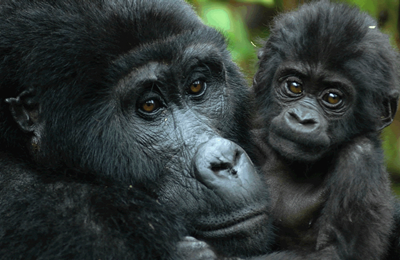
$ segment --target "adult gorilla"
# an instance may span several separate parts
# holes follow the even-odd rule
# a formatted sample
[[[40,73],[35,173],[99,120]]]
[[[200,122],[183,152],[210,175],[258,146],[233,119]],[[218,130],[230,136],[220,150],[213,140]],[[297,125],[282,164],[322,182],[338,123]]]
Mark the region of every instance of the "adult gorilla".
[[[3,0],[0,7],[0,256],[9,259],[178,259],[176,245],[186,234],[207,241],[218,254],[244,256],[267,252],[269,240],[269,219],[265,212],[268,202],[264,185],[242,147],[250,151],[254,149],[248,141],[249,94],[241,74],[230,58],[223,38],[217,31],[202,24],[189,6],[181,0]],[[193,239],[184,239],[188,250],[195,249],[198,242]],[[193,259],[198,255],[189,252],[184,255]],[[201,250],[200,255],[213,252]]]

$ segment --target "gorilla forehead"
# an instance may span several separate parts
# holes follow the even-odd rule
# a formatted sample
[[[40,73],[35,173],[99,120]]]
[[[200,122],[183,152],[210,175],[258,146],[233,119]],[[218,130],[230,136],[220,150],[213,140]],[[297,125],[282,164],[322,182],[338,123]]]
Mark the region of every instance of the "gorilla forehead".
[[[322,1],[314,4],[310,9],[308,5],[302,6],[298,11],[283,15],[277,17],[275,21],[276,26],[273,29],[273,36],[270,40],[273,47],[277,49],[286,58],[292,56],[297,60],[331,61],[347,60],[355,56],[360,56],[363,46],[359,45],[369,33],[375,33],[370,29],[377,27],[376,22],[367,15],[363,13],[358,12],[358,10],[344,5],[330,5],[328,1]],[[292,50],[288,54],[287,50]]]
[[[195,13],[188,5],[184,5],[179,1],[147,1],[135,0],[89,1],[74,0],[49,2],[39,0],[34,2],[22,1],[15,1],[9,4],[10,12],[3,10],[0,25],[0,36],[10,58],[16,62],[7,62],[8,71],[4,71],[4,75],[10,75],[6,78],[12,79],[12,75],[18,71],[18,85],[22,89],[33,85],[45,88],[59,86],[59,82],[63,82],[67,85],[87,85],[94,81],[103,81],[107,70],[112,63],[122,55],[151,42],[165,41],[169,38],[205,27],[197,17]],[[4,32],[21,31],[27,32],[23,37],[12,37]],[[13,83],[7,83],[10,87],[9,91],[15,92],[6,95],[11,96],[20,92],[19,88],[12,87]],[[27,48],[31,49],[29,53],[24,52]],[[152,24],[151,30],[147,29],[149,24]],[[12,12],[20,12],[19,16]],[[25,59],[19,59],[23,55]]]
[[[109,70],[111,76],[114,77],[114,81],[135,73],[136,70],[143,66],[147,66],[149,62],[157,63],[163,66],[165,71],[175,74],[187,74],[192,68],[201,64],[206,64],[211,63],[220,67],[224,65],[220,64],[222,60],[228,60],[229,54],[225,49],[225,41],[221,34],[213,29],[206,27],[200,27],[195,31],[191,31],[163,39],[151,44],[145,44],[131,50],[120,58],[114,61]]]
[[[350,8],[343,4],[332,5],[327,1],[321,1],[316,3],[303,5],[298,11],[278,16],[275,20],[271,36],[266,45],[271,53],[276,53],[280,58],[276,60],[275,67],[279,64],[280,60],[306,61],[308,67],[324,66],[328,70],[338,72],[352,80],[357,89],[368,85],[371,90],[379,95],[383,95],[381,85],[393,86],[397,84],[397,79],[393,70],[397,55],[391,47],[388,36],[379,31],[376,22],[368,15],[359,11],[355,8]]]

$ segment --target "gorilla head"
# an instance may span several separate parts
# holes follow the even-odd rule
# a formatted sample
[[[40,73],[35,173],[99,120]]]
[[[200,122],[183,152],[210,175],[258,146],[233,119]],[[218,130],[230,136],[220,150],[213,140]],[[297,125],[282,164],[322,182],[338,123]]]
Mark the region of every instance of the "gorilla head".
[[[61,183],[67,190],[70,183],[86,183],[85,189],[91,189],[100,183],[138,188],[152,196],[170,212],[181,217],[190,235],[206,240],[220,253],[241,255],[261,253],[267,249],[269,220],[265,211],[267,203],[265,188],[244,149],[250,150],[248,124],[251,107],[248,89],[239,70],[231,60],[223,38],[217,31],[202,24],[190,7],[181,1],[142,0],[123,0],[13,1],[2,1],[0,8],[0,143],[2,165],[17,159],[25,163],[14,163],[16,169],[28,163],[29,176],[52,176],[46,180],[36,179],[34,184],[47,187],[48,183]],[[16,211],[12,206],[13,200],[26,199],[40,211],[40,202],[28,199],[19,193],[8,196],[8,202],[2,202],[9,211]],[[17,185],[17,170],[5,172],[13,180],[12,185]],[[67,218],[51,219],[44,217],[36,221],[54,221],[60,223]],[[76,195],[84,191],[74,189]]]
[[[262,116],[267,123],[269,144],[283,156],[295,161],[314,162],[322,158],[347,141],[364,134],[378,131],[391,123],[396,112],[399,94],[397,71],[397,55],[391,46],[387,37],[377,27],[377,23],[368,15],[348,6],[331,4],[327,1],[302,6],[298,11],[276,17],[271,35],[260,53],[260,68],[255,77],[255,89],[258,107],[262,107]]]

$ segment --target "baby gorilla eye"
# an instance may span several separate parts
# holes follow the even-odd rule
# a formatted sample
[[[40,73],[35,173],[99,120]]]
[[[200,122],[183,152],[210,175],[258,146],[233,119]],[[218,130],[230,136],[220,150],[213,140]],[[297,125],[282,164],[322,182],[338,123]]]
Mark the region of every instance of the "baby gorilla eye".
[[[329,92],[331,93],[328,93],[323,96],[323,100],[328,103],[332,105],[334,105],[339,104],[342,99],[341,96],[335,93]]]
[[[200,80],[197,80],[190,84],[188,91],[189,94],[194,95],[200,95],[204,92],[206,88],[206,84],[205,82]]]
[[[302,85],[300,83],[293,81],[288,81],[287,80],[286,85],[290,92],[294,93],[295,94],[301,94],[303,91]]]
[[[158,100],[151,99],[144,101],[140,106],[140,107],[142,111],[147,113],[151,113],[155,111],[160,108],[160,102]]]

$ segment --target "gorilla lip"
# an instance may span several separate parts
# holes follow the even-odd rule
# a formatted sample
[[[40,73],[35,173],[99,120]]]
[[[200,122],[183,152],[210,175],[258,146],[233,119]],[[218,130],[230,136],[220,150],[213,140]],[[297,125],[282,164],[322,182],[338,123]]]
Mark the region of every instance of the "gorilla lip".
[[[202,226],[198,226],[195,231],[197,236],[203,238],[221,238],[234,235],[246,236],[250,233],[253,233],[256,228],[261,225],[265,225],[268,220],[268,215],[264,212],[256,212],[256,213],[248,215],[244,217],[239,219],[235,219],[222,223],[213,226],[207,225]]]
[[[314,144],[314,146],[309,146],[305,143],[302,143],[298,140],[295,141],[282,135],[272,131],[269,135],[269,140],[272,146],[276,149],[282,152],[288,156],[298,157],[300,156],[304,157],[309,155],[311,161],[318,159],[322,155],[323,155],[326,150],[329,146],[319,145]],[[302,158],[305,159],[307,158]]]

